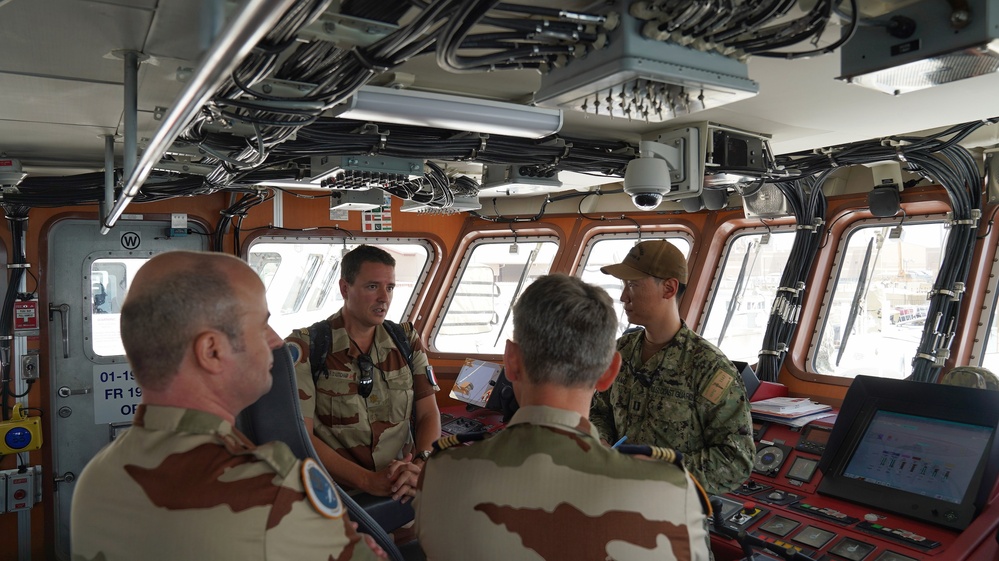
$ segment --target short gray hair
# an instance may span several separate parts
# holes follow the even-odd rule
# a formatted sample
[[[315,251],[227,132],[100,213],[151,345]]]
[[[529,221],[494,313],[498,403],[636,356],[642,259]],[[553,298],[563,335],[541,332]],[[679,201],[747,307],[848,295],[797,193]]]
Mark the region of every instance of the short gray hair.
[[[231,263],[227,259],[239,260],[231,256],[220,254],[184,252],[182,265],[164,271],[160,276],[144,278],[144,285],[131,287],[122,306],[120,320],[122,342],[137,383],[142,387],[158,390],[165,389],[179,368],[184,355],[194,338],[207,327],[223,332],[238,351],[241,343],[241,318],[244,308],[230,282]]]
[[[610,364],[615,351],[618,322],[611,298],[603,289],[586,283],[577,278],[561,274],[553,274],[538,278],[520,296],[513,308],[514,339],[521,349],[527,379],[533,383],[549,383],[567,387],[592,387]]]

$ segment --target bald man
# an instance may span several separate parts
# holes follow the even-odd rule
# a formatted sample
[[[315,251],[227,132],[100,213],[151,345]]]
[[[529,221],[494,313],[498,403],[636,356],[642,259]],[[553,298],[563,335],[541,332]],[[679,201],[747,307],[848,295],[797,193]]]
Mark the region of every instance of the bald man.
[[[122,342],[142,396],[131,429],[100,451],[84,469],[74,491],[71,520],[71,547],[74,560],[137,560],[211,559],[215,560],[332,559],[373,559],[379,557],[355,531],[327,474],[312,460],[299,461],[285,444],[277,442],[256,446],[234,427],[236,415],[271,389],[272,351],[284,343],[270,327],[264,285],[250,267],[235,257],[215,253],[169,252],[154,257],[137,272],[121,311]]]

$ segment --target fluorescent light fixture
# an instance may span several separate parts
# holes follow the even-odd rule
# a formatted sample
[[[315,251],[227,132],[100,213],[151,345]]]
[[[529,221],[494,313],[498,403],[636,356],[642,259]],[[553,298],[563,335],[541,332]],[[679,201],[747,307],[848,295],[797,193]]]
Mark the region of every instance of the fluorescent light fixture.
[[[999,28],[996,24],[999,13],[996,3],[989,0],[966,0],[961,8],[956,4],[934,0],[920,0],[910,5],[902,6],[880,18],[886,22],[908,22],[904,32],[881,25],[859,27],[854,37],[841,48],[841,75],[838,79],[857,85],[896,95],[999,71]]]
[[[859,75],[847,78],[850,83],[894,95],[898,95],[963,79],[999,72],[999,41],[993,41],[980,47],[966,49],[901,65],[887,69]]]
[[[334,109],[338,117],[464,131],[531,138],[540,138],[557,132],[562,128],[563,119],[562,110],[534,107],[502,102],[449,95],[369,86],[361,87],[345,104]]]

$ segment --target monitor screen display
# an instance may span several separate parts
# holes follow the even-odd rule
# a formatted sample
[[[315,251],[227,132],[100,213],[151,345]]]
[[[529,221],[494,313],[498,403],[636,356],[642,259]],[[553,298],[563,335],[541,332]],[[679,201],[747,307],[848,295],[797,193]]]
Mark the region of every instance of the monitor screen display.
[[[843,471],[843,476],[957,504],[961,503],[989,444],[994,428],[887,411],[877,411]]]
[[[984,505],[999,473],[999,447],[994,443],[999,419],[999,392],[927,383],[857,376],[849,389],[820,461],[819,468],[823,474],[817,492],[950,528],[962,530],[970,524]]]

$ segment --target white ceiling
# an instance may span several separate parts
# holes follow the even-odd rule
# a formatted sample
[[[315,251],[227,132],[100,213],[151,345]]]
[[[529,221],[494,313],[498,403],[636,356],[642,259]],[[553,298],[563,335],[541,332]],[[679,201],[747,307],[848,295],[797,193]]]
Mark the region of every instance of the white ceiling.
[[[159,123],[152,118],[155,107],[168,107],[184,85],[178,80],[178,69],[195,67],[204,43],[199,32],[202,4],[199,0],[0,0],[0,154],[19,159],[30,174],[56,175],[103,168],[104,136],[122,132],[123,65],[112,53],[130,48],[150,57],[141,66],[139,76],[139,137],[150,139]],[[895,97],[837,81],[839,52],[802,60],[749,59],[749,77],[760,84],[759,95],[662,124],[569,114],[563,133],[587,137],[638,140],[638,136],[691,121],[710,121],[771,136],[777,154],[929,129],[999,115],[999,75],[975,78]],[[449,74],[437,68],[431,55],[421,57],[395,70],[415,74],[415,88],[510,100],[528,101],[541,80],[535,71],[502,71],[485,74]],[[997,143],[995,127],[984,127],[981,144]],[[120,136],[117,153],[121,159]]]

